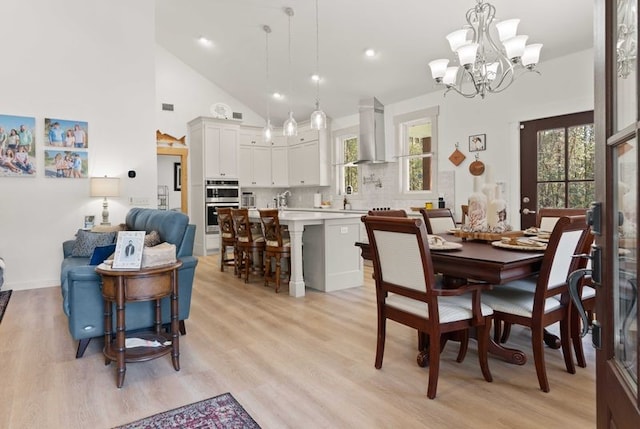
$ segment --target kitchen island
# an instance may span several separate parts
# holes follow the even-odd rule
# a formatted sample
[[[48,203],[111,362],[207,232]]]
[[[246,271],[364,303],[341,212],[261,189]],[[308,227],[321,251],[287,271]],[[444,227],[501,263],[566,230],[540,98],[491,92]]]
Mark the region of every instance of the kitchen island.
[[[289,295],[297,297],[305,296],[305,286],[325,292],[329,292],[363,285],[363,267],[359,249],[353,244],[360,240],[361,219],[362,214],[346,212],[340,213],[332,212],[300,211],[288,210],[280,210],[279,217],[280,223],[288,227],[291,243],[291,276],[289,284]],[[260,222],[258,210],[249,210],[250,218],[253,222]]]

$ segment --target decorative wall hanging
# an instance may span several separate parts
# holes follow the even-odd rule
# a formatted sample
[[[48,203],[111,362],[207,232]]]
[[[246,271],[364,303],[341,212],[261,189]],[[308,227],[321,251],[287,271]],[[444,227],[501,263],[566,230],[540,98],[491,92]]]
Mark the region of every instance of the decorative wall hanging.
[[[475,161],[474,161],[469,165],[469,169],[470,173],[474,176],[478,176],[482,175],[485,169],[485,166],[483,162],[479,160],[479,156],[477,153],[475,156]]]
[[[476,134],[478,135],[473,135],[469,137],[469,151],[472,152],[478,151],[482,151],[486,150],[486,135],[484,134]]]
[[[45,160],[45,176],[51,178],[88,178],[88,155],[87,151],[77,150],[44,150]]]
[[[456,143],[454,152],[449,156],[449,160],[456,166],[460,165],[466,158],[466,157],[459,149],[459,143]]]
[[[88,123],[81,121],[45,118],[44,127],[44,138],[45,146],[64,148],[81,149],[86,149],[89,147],[88,136]]]
[[[9,115],[0,115],[0,177],[35,177],[36,173],[36,140],[34,135],[35,125],[35,118]]]
[[[182,136],[181,138],[177,138],[169,134],[163,133],[158,129],[156,132],[156,139],[158,145],[162,144],[166,144],[172,147],[175,143],[179,146],[186,146],[186,136]]]

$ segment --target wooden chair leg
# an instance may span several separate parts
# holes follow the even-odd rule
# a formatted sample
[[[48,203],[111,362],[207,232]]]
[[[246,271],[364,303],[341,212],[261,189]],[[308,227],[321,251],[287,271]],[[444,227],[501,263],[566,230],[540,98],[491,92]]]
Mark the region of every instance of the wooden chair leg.
[[[376,349],[375,368],[379,370],[382,366],[385,345],[386,329],[386,319],[384,315],[378,314],[378,323],[377,344]]]
[[[467,329],[463,331],[460,331],[460,346],[456,360],[459,363],[463,362],[466,355],[468,349],[469,337],[469,330]]]
[[[428,398],[433,399],[436,397],[437,385],[438,381],[440,357],[440,335],[429,335],[429,374],[428,387],[427,394]]]
[[[570,325],[569,314],[565,319],[560,321],[560,332],[561,346],[567,371],[571,374],[575,374],[576,370],[574,365],[572,352],[571,349],[571,340]]]
[[[275,283],[275,292],[278,293],[279,291],[280,285],[281,265],[281,256],[277,255],[275,259],[276,259]]]
[[[571,338],[573,345],[573,350],[575,354],[576,360],[577,365],[582,368],[586,368],[586,361],[583,348],[582,339],[580,335],[581,331],[581,325],[582,321],[579,315],[576,311],[571,311],[571,328],[570,326],[571,334]]]
[[[543,342],[543,331],[542,327],[531,327],[532,341],[532,346],[536,371],[541,391],[548,392],[550,391],[549,383],[546,372],[545,360]]]

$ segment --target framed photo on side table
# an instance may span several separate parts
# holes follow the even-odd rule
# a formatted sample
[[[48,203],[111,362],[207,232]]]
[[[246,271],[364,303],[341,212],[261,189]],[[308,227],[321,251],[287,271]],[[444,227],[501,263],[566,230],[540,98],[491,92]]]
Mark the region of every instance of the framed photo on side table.
[[[486,150],[486,134],[478,134],[476,135],[471,135],[469,138],[469,151],[472,152],[478,151],[482,151]]]
[[[120,269],[139,270],[141,266],[145,235],[146,231],[118,231],[116,246],[112,268],[115,269]]]

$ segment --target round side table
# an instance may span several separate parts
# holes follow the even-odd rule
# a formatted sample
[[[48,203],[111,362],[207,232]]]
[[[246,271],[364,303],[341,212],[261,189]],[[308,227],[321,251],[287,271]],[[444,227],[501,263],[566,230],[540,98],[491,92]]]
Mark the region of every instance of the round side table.
[[[180,370],[179,360],[178,285],[178,268],[182,266],[182,261],[176,263],[138,270],[115,270],[103,265],[96,266],[96,272],[102,276],[102,293],[104,300],[105,345],[103,350],[106,365],[113,361],[117,362],[117,388],[122,387],[126,371],[126,362],[138,362],[150,360],[171,353],[173,366],[176,371]],[[136,333],[136,337],[148,342],[148,346],[126,347],[125,303],[136,301],[151,301],[155,301],[155,317],[153,330],[149,332]],[[171,321],[169,334],[162,332],[161,299],[168,296],[171,300]],[[116,324],[115,341],[112,335],[112,302],[116,307]]]

